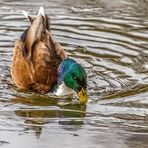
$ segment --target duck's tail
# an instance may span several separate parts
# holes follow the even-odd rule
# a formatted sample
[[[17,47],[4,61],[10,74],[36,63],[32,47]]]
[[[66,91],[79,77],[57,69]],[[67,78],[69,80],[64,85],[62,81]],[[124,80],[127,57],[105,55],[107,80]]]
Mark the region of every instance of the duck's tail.
[[[26,11],[23,10],[22,12],[24,15],[29,21],[31,24],[33,22],[35,18],[34,17],[29,15]]]
[[[44,8],[41,6],[38,12],[37,17],[41,15],[42,15],[45,20],[46,26],[46,28],[49,32],[50,30],[50,23],[49,19],[45,13]]]
[[[44,8],[41,6],[38,12],[37,16],[42,15],[45,19],[45,15]]]
[[[28,14],[29,13],[23,10],[22,12],[24,15],[29,21],[31,24],[35,19],[36,18],[32,16]],[[45,11],[44,13],[44,8],[41,6],[36,17],[39,17],[37,16],[41,15],[45,18],[46,18]]]
[[[41,6],[39,9],[38,13],[36,17],[34,17],[30,15],[25,11],[23,10],[22,12],[27,19],[28,19],[31,24],[32,24],[37,17],[41,15],[41,17],[42,15],[45,20],[46,24],[46,28],[49,32],[50,30],[50,23],[49,19],[45,13],[44,8]]]
[[[41,41],[45,38],[46,38],[46,35],[49,34],[50,30],[50,26],[49,23],[48,18],[45,14],[43,6],[42,8],[41,6],[36,17],[33,17],[29,15],[26,11],[23,11],[23,13],[25,16],[30,22],[31,23],[27,30],[25,31],[21,37],[21,38],[24,43],[24,48],[25,46],[23,53],[24,53],[26,54],[22,54],[29,59],[31,59],[32,55],[32,51],[33,45],[35,45],[38,41],[42,40]],[[54,43],[53,42],[53,40],[50,36],[49,39],[50,37],[50,42]]]

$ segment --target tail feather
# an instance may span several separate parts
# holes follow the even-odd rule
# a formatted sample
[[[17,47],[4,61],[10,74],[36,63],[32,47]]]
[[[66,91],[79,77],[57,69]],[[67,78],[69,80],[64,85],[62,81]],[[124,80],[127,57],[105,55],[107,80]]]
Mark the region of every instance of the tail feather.
[[[35,19],[35,18],[29,15],[26,11],[22,11],[22,12],[24,15],[30,22],[31,24]],[[42,15],[46,20],[46,14],[45,16],[44,8],[41,6],[38,12],[37,16]]]
[[[27,19],[32,23],[34,20],[34,18],[29,15],[26,11],[22,11],[22,12]]]
[[[29,15],[26,11],[23,10],[22,12],[27,19]]]
[[[44,8],[41,6],[38,12],[37,16],[42,15],[45,19],[45,15]]]

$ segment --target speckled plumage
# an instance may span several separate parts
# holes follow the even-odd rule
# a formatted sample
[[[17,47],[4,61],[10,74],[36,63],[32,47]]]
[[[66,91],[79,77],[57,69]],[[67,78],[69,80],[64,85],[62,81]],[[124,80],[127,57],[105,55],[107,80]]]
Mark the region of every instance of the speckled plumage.
[[[47,17],[42,15],[43,14],[38,14],[38,15],[35,19],[31,17],[29,17],[31,21],[31,23],[29,27],[23,33],[20,38],[16,41],[15,46],[13,50],[13,57],[11,71],[12,78],[15,84],[19,87],[23,89],[31,90],[42,93],[45,93],[51,90],[52,90],[53,86],[57,83],[57,75],[58,67],[61,61],[67,57],[66,53],[65,52],[58,42],[54,41],[50,31],[49,28],[49,23]]]

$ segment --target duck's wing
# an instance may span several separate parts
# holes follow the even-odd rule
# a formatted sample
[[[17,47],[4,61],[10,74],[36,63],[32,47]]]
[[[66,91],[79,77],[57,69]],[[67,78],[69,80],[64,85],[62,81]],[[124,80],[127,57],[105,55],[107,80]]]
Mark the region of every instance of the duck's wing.
[[[24,55],[26,55],[29,59],[31,56],[31,48],[37,40],[41,40],[47,44],[49,48],[55,52],[56,54],[57,55],[63,59],[67,58],[66,52],[64,50],[61,46],[59,42],[56,42],[51,34],[50,27],[50,23],[49,19],[45,13],[43,7],[40,7],[40,8],[36,17],[37,18],[34,18],[27,13],[28,12],[23,11],[23,13],[31,23],[31,25],[23,34],[23,35],[25,39],[25,45],[23,51]]]

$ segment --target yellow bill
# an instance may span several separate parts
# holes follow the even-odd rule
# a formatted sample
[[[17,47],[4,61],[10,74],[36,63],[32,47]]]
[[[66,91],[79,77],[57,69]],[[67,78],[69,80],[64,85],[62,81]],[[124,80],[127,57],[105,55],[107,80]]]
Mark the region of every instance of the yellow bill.
[[[86,91],[82,88],[80,92],[77,93],[77,96],[78,94],[80,104],[86,104],[88,100],[88,98],[87,91]]]

